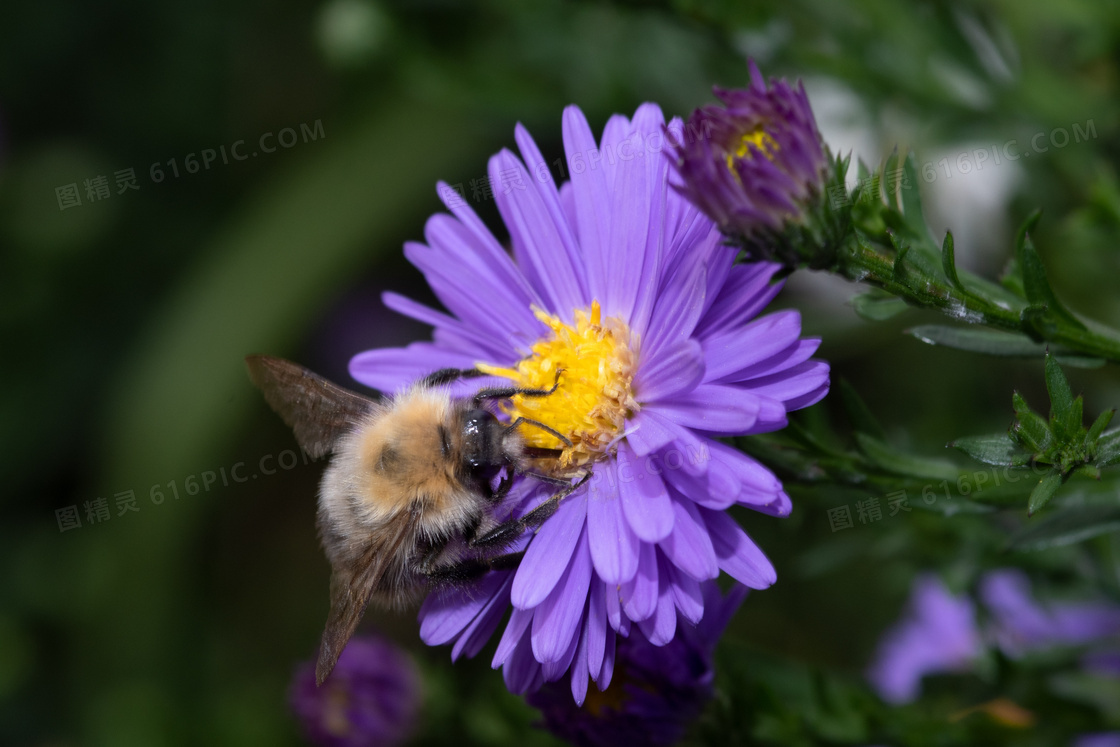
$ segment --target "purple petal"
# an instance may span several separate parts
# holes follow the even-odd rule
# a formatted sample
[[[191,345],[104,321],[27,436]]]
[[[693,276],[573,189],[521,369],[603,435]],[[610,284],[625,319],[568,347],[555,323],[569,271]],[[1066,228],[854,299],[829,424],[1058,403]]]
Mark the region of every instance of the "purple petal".
[[[700,508],[701,513],[707,525],[721,569],[748,587],[756,589],[767,588],[776,581],[776,572],[768,559],[732,518],[724,512]]]
[[[807,361],[784,372],[756,378],[744,383],[754,393],[781,401],[787,402],[807,393],[816,392],[823,385],[827,386],[829,374],[829,364],[822,361]]]
[[[658,305],[653,309],[642,351],[643,367],[665,355],[665,351],[688,340],[701,316],[706,296],[706,267],[701,263],[694,263],[684,268],[681,274],[671,276],[661,294]]]
[[[579,625],[569,643],[567,648],[561,656],[554,660],[542,662],[542,675],[545,682],[552,682],[558,680],[568,671],[579,648],[579,643],[582,636],[582,625]]]
[[[629,621],[622,614],[619,588],[615,584],[605,585],[605,598],[604,596],[607,620],[613,630],[623,633],[624,629],[628,632]]]
[[[690,576],[671,562],[662,566],[667,572],[675,606],[686,620],[694,625],[698,624],[704,616],[705,608],[703,592],[700,582]]]
[[[713,384],[703,384],[685,394],[677,395],[667,400],[644,405],[648,411],[657,413],[683,427],[719,434],[736,435],[747,431],[756,421],[760,408],[759,400],[749,391],[742,388]]]
[[[715,578],[719,573],[718,561],[707,526],[695,505],[689,499],[673,494],[672,499],[675,520],[674,531],[658,545],[671,562],[685,574],[699,581]]]
[[[617,486],[618,476],[614,464],[606,462],[597,470],[588,487],[587,520],[591,557],[599,577],[608,584],[619,584],[632,579],[638,567],[639,541],[624,519]]]
[[[434,646],[445,644],[453,639],[469,625],[498,593],[506,580],[507,573],[491,573],[482,578],[477,585],[469,590],[457,588],[439,589],[428,595],[418,613],[421,620],[420,637],[427,645]]]
[[[728,329],[736,328],[757,315],[781,290],[783,282],[771,283],[771,278],[782,267],[778,264],[762,262],[739,265],[733,267],[721,292],[713,302],[697,326],[697,335],[703,337]]]
[[[727,377],[723,380],[730,382],[745,381],[754,378],[786,371],[808,360],[820,346],[820,338],[802,338],[777,354],[741,370],[735,374]]]
[[[646,245],[650,230],[650,220],[652,212],[650,174],[645,159],[640,135],[638,135],[638,145],[632,148],[623,148],[624,152],[631,154],[627,160],[621,153],[611,191],[610,232],[605,255],[600,261],[605,276],[603,310],[604,316],[617,316],[629,320],[633,314],[647,262],[654,259],[646,257]]]
[[[606,645],[602,667],[595,679],[598,688],[602,691],[606,690],[609,686],[611,681],[614,669],[616,650],[617,636],[612,633],[609,633],[606,640]]]
[[[525,632],[533,620],[533,610],[521,610],[514,608],[511,613],[504,632],[493,657],[491,667],[496,669],[506,663],[513,654],[516,648],[525,637]]]
[[[650,617],[639,622],[639,627],[648,640],[656,646],[664,646],[672,640],[676,630],[676,623],[677,617],[672,586],[668,579],[667,563],[659,557],[657,562],[659,567],[659,585],[656,611]]]
[[[654,546],[648,543],[642,543],[638,570],[633,579],[623,584],[620,593],[624,614],[632,621],[641,621],[652,615],[656,609],[658,597],[658,574],[656,552]]]
[[[635,535],[641,540],[652,543],[659,542],[670,534],[673,528],[673,512],[667,489],[658,475],[646,470],[645,460],[634,455],[628,444],[624,442],[618,448],[619,493],[624,515]]]
[[[641,367],[634,379],[633,388],[635,398],[640,402],[654,401],[692,390],[704,376],[705,372],[704,356],[700,344],[693,340],[684,340],[678,343],[669,345],[647,365]]]
[[[529,186],[533,178],[515,156],[506,149],[490,159],[489,174],[496,202],[520,256],[533,266],[537,280],[541,284],[546,303],[567,319],[571,309],[582,307],[588,303],[585,281],[577,268],[582,268],[583,264],[565,224],[557,226],[548,207],[537,190]],[[503,182],[503,174],[514,178]],[[513,187],[517,183],[523,185],[520,189]]]
[[[586,697],[589,675],[588,650],[588,633],[586,627],[580,633],[579,641],[571,669],[571,688],[573,699],[577,707],[582,705]]]
[[[410,385],[423,376],[442,368],[469,368],[474,366],[477,357],[451,352],[428,343],[419,342],[402,349],[398,348],[378,349],[362,352],[352,358],[349,365],[350,375],[358,382],[386,393],[394,393]]]
[[[585,624],[585,634],[587,638],[587,664],[589,672],[597,679],[597,674],[601,669],[606,646],[606,639],[609,635],[613,637],[613,632],[608,631],[607,624],[606,599],[606,586],[597,577],[593,577],[589,597],[588,613]]]
[[[565,655],[577,635],[591,578],[591,562],[585,532],[581,532],[570,562],[556,587],[534,612],[531,638],[533,653],[539,662],[553,662]]]
[[[606,295],[608,277],[605,254],[609,246],[611,221],[611,195],[608,187],[607,176],[603,169],[586,167],[588,154],[599,150],[586,119],[579,108],[573,105],[565,108],[562,120],[562,133],[565,153],[568,160],[575,210],[578,238],[586,263],[588,287],[591,298],[602,300]],[[575,164],[577,160],[585,166],[579,170]]]
[[[637,455],[644,456],[660,449],[678,439],[683,429],[667,419],[655,413],[647,411],[640,411],[629,420],[626,440]]]
[[[521,637],[503,669],[503,674],[508,690],[514,694],[523,694],[532,690],[542,677],[540,665],[533,655],[532,645],[528,637]]]
[[[452,649],[451,655],[452,661],[456,661],[464,652],[469,659],[475,657],[490,639],[504,615],[509,603],[509,588],[512,583],[511,575],[507,571],[490,575],[504,576],[504,582],[500,590],[491,597],[479,615],[470,623],[456,642]]]
[[[744,369],[767,359],[796,344],[801,330],[800,314],[792,309],[765,316],[743,327],[710,336],[703,341],[706,369],[706,381],[729,380],[738,380],[737,375]]]
[[[556,585],[567,566],[583,529],[587,513],[587,500],[582,498],[570,498],[562,501],[555,515],[542,525],[533,538],[517,570],[512,589],[512,603],[516,608],[531,609],[542,603]]]

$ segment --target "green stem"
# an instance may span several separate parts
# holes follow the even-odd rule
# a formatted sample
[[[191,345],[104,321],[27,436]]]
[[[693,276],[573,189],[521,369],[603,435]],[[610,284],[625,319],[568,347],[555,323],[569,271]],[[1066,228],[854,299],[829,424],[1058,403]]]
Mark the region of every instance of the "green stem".
[[[837,271],[849,279],[875,286],[919,308],[936,309],[958,320],[985,325],[1000,330],[1024,334],[1031,338],[1061,346],[1066,351],[1100,358],[1120,364],[1120,337],[1107,336],[1059,322],[1043,327],[1028,325],[1021,317],[1022,308],[1004,308],[965,290],[925,275],[906,272],[905,257],[894,258],[881,254],[862,242],[853,233],[839,253]]]

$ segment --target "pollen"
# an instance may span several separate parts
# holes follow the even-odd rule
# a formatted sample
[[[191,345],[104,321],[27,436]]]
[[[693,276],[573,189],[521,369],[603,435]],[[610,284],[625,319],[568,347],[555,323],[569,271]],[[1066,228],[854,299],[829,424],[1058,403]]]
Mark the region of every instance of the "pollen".
[[[535,316],[550,329],[551,333],[534,344],[529,355],[510,369],[481,364],[476,367],[486,373],[511,379],[518,388],[549,390],[556,384],[556,391],[546,396],[515,395],[503,409],[513,419],[521,417],[541,423],[564,435],[572,443],[568,447],[546,431],[527,424],[520,430],[528,446],[563,449],[556,471],[562,472],[585,467],[612,454],[623,431],[626,419],[640,408],[632,393],[632,383],[637,367],[637,356],[628,326],[619,318],[602,319],[600,305],[596,300],[588,310],[575,310],[575,325],[569,325],[537,308],[533,309]]]
[[[759,125],[749,132],[742,135],[737,149],[733,152],[729,150],[726,156],[727,167],[735,174],[734,160],[745,158],[750,159],[755,156],[750,146],[752,145],[768,159],[772,160],[779,149],[778,144],[771,135],[767,133],[763,127]]]

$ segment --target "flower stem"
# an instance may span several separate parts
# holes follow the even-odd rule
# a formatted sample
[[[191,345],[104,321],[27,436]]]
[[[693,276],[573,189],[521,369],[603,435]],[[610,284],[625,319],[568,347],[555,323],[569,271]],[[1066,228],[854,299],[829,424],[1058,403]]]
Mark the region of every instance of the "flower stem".
[[[1111,330],[1106,334],[1072,324],[1057,315],[1032,314],[1033,308],[1024,301],[1015,309],[984,298],[959,284],[954,284],[921,269],[909,262],[904,249],[892,257],[876,251],[870,242],[853,232],[837,255],[836,271],[848,279],[877,287],[919,308],[939,310],[955,319],[972,324],[980,324],[999,330],[1023,334],[1036,341],[1050,343],[1063,348],[1063,352],[1100,358],[1120,364],[1120,332]]]

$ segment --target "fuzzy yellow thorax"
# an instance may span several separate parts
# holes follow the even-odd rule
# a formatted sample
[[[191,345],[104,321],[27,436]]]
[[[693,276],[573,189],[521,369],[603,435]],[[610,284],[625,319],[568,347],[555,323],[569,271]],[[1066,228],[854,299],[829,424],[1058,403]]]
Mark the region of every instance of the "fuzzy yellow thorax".
[[[523,417],[540,422],[558,431],[572,442],[566,447],[546,431],[527,425],[521,432],[529,446],[564,449],[557,466],[561,472],[586,466],[610,454],[624,429],[625,420],[640,408],[633,396],[632,387],[637,361],[628,325],[619,318],[602,319],[598,301],[591,303],[590,310],[575,310],[575,325],[569,325],[535,307],[534,315],[551,330],[551,334],[537,341],[528,356],[511,368],[480,364],[476,367],[485,373],[511,379],[517,387],[547,390],[558,385],[552,394],[539,397],[514,396],[504,409],[512,419]]]

